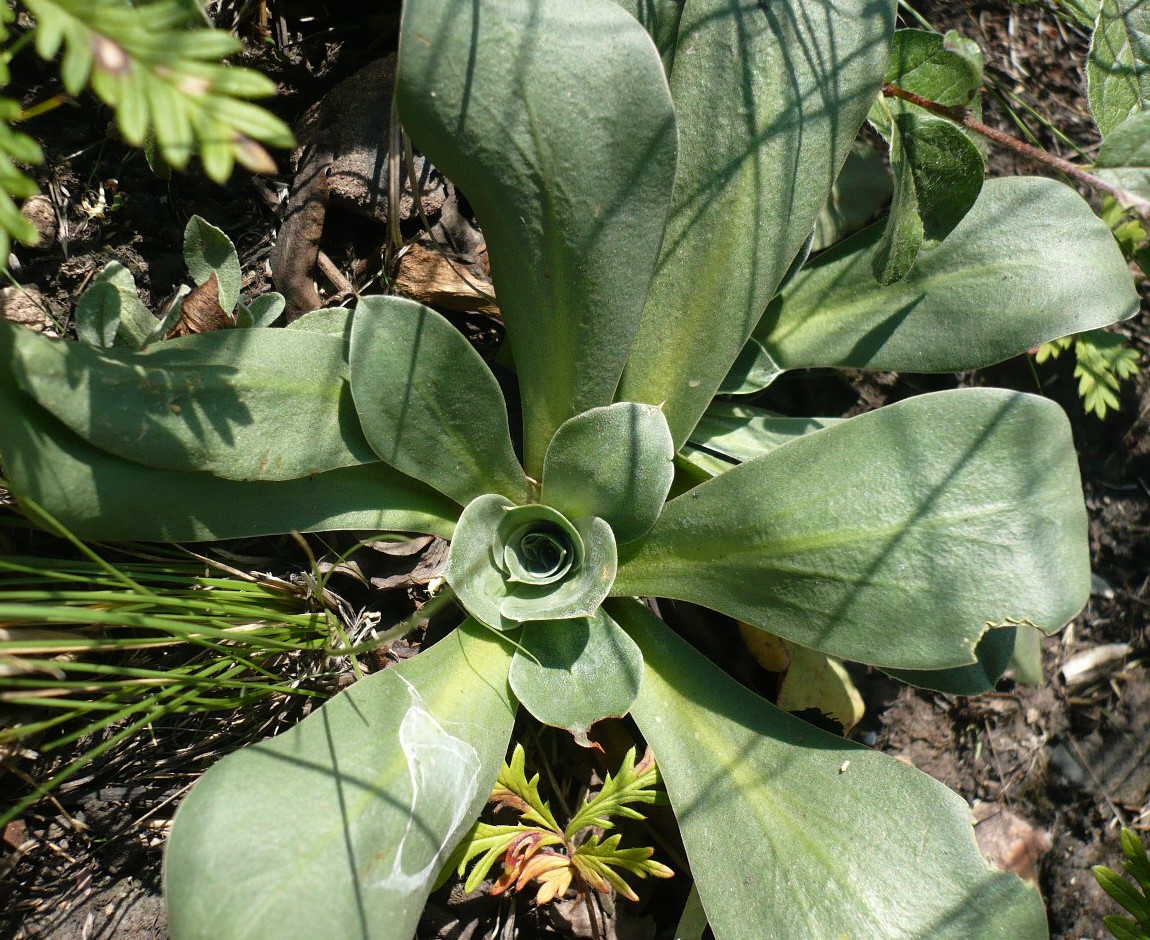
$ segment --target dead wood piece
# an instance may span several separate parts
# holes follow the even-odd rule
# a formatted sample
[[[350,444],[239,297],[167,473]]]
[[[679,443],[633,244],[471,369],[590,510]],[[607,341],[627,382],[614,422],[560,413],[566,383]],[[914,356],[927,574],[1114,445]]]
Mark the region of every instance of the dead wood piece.
[[[494,287],[489,279],[474,272],[471,267],[450,259],[440,252],[418,243],[411,245],[400,261],[395,283],[398,292],[427,305],[462,311],[476,311],[497,316],[500,310],[494,301]]]
[[[269,259],[273,283],[286,300],[286,320],[290,323],[307,312],[321,308],[323,304],[311,276],[317,261],[329,196],[328,175],[331,159],[330,153],[321,153],[297,173],[276,242]]]

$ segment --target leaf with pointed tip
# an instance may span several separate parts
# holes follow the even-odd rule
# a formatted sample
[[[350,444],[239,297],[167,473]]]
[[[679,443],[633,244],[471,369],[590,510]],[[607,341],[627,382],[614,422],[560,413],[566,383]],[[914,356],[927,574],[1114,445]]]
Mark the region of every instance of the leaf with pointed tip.
[[[773,360],[759,341],[752,336],[746,343],[728,372],[718,390],[718,394],[749,394],[763,390],[773,383],[783,371]]]
[[[1027,618],[1049,632],[1062,627],[1082,606],[1090,593],[1085,511],[1073,443],[1065,413],[1046,399],[994,389],[965,389],[918,396],[795,440],[700,485],[669,502],[647,538],[622,548],[614,595],[657,595],[699,603],[821,652],[885,667],[935,670],[969,663],[988,622]]]
[[[654,751],[693,866],[696,883],[714,933],[719,940],[812,937],[886,937],[896,924],[900,936],[949,940],[1046,936],[1046,914],[1038,892],[1015,876],[991,869],[975,844],[968,805],[941,784],[907,764],[815,728],[769,704],[719,670],[636,601],[612,602],[610,612],[639,644],[648,668],[631,714]],[[754,873],[755,890],[746,890],[747,873]]]
[[[231,480],[288,480],[343,467],[378,461],[359,427],[347,381],[346,345],[342,339],[276,330],[215,331],[161,343],[140,352],[118,349],[100,350],[81,343],[56,342],[5,326],[6,345],[12,343],[12,368],[23,390],[86,442],[126,460],[171,470],[203,472]]]
[[[402,472],[431,485],[464,506],[482,494],[498,493],[520,503],[528,501],[531,488],[516,458],[511,442],[505,401],[495,377],[472,345],[442,316],[416,302],[396,297],[373,296],[359,300],[351,328],[350,363],[352,392],[365,436],[380,458]]]
[[[917,29],[900,29],[895,32],[890,61],[886,72],[886,81],[946,106],[967,106],[977,93],[982,82],[982,56],[976,45],[952,31],[945,35],[932,31]]]
[[[178,810],[165,854],[164,885],[174,935],[187,938],[255,937],[298,938],[333,937],[411,940],[428,895],[442,865],[485,804],[500,769],[513,724],[515,702],[506,681],[511,649],[470,620],[430,649],[402,663],[360,680],[282,735],[226,756],[200,779]]]
[[[545,724],[568,729],[581,744],[588,745],[587,732],[591,725],[605,717],[621,717],[627,714],[638,693],[643,671],[642,655],[632,639],[603,611],[599,609],[593,617],[531,623],[525,626],[511,666],[510,683],[518,699],[534,717]]]
[[[1102,0],[1089,51],[1086,68],[1090,109],[1104,138],[1135,112],[1150,110],[1150,6],[1143,0]]]
[[[755,334],[783,369],[831,366],[919,372],[949,372],[983,367],[1021,353],[1048,340],[1125,319],[1138,311],[1138,299],[1127,265],[1108,228],[1073,190],[1049,179],[1013,178],[987,181],[974,207],[940,246],[921,255],[913,271],[900,282],[881,288],[874,283],[870,264],[882,226],[872,226],[836,246],[811,263],[769,307]]]
[[[673,449],[669,428],[659,407],[623,402],[590,410],[565,422],[557,431],[547,450],[542,483],[542,501],[572,519],[598,515],[611,526],[618,544],[633,540],[648,532],[660,513],[673,479]]]
[[[213,273],[217,276],[219,288],[219,303],[224,312],[230,315],[239,301],[242,284],[242,273],[234,245],[224,232],[197,215],[193,215],[186,226],[184,236],[184,255],[189,272],[197,286],[207,282]]]
[[[681,133],[679,161],[666,239],[641,326],[615,398],[664,405],[676,447],[681,446],[719,387],[794,258],[807,239],[881,82],[892,32],[894,3],[886,0],[846,0],[835,5],[692,0],[684,5],[669,82]]]
[[[675,116],[658,52],[642,27],[611,0],[495,0],[410,0],[404,5],[396,96],[404,125],[422,151],[466,193],[484,232],[524,399],[525,466],[532,477],[540,476],[545,449],[557,427],[575,414],[610,403],[640,318],[662,240],[674,180],[676,143]]]
[[[0,366],[0,455],[10,487],[19,500],[30,499],[48,511],[77,536],[90,539],[179,541],[237,538],[297,531],[361,530],[426,532],[450,539],[459,509],[442,495],[380,463],[334,470],[297,480],[278,482],[236,482],[205,474],[154,469],[112,455],[86,443],[18,390],[6,366]],[[0,332],[0,364],[6,359]]]

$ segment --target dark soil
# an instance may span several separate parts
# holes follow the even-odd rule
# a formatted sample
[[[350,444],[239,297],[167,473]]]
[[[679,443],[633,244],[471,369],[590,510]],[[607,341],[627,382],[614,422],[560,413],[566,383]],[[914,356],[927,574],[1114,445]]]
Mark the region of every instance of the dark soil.
[[[1106,938],[1101,916],[1117,911],[1090,874],[1092,864],[1119,865],[1118,825],[1150,829],[1150,671],[1142,664],[1150,647],[1150,377],[1145,370],[1123,388],[1122,410],[1102,421],[1083,413],[1066,356],[1033,370],[1026,358],[962,376],[787,375],[769,393],[771,404],[794,413],[855,414],[932,388],[994,384],[1033,392],[1036,386],[1067,408],[1079,447],[1090,522],[1095,591],[1087,608],[1064,633],[1043,642],[1046,684],[1032,688],[1005,678],[996,692],[965,700],[901,687],[879,676],[859,674],[870,712],[857,737],[911,762],[970,800],[985,835],[984,851],[1036,878],[1050,910],[1051,933],[1055,938]],[[165,827],[181,794],[213,759],[249,738],[267,735],[297,717],[270,703],[265,714],[246,716],[238,733],[231,715],[181,719],[136,740],[9,826],[0,865],[0,937],[161,939],[167,935],[158,877]],[[227,187],[215,187],[194,173],[158,181],[140,154],[119,143],[105,111],[86,100],[29,122],[26,128],[44,143],[48,162],[40,181],[65,224],[59,241],[45,252],[19,251],[18,280],[37,288],[50,312],[66,326],[78,294],[106,261],[118,259],[134,272],[144,300],[156,311],[186,276],[180,251],[184,225],[194,212],[220,227],[237,243],[249,296],[271,289],[267,259],[279,224],[262,185],[239,173]],[[1008,93],[1020,95],[1087,152],[1097,143],[1080,78],[1087,37],[1033,4],[937,0],[919,8],[939,28],[957,28],[983,45],[991,78]],[[269,28],[280,52],[268,52],[252,22],[242,23],[256,65],[278,78],[285,93],[273,106],[292,121],[338,81],[384,52],[394,31],[394,12],[377,4],[343,4],[337,14],[314,16],[315,4],[272,3]],[[325,233],[324,250],[357,286],[373,275],[362,266],[384,240],[375,222],[348,222]],[[619,937],[653,937],[682,894],[661,894],[617,922]],[[1059,670],[1083,654],[1112,643],[1130,647],[1082,681],[1067,681]],[[22,59],[26,103],[56,93],[58,80],[29,57]],[[23,761],[0,784],[14,796],[53,768]],[[1150,332],[1145,309],[1120,329],[1149,361]],[[993,174],[1038,172],[999,150],[989,160]],[[1040,144],[1072,158],[1076,154],[1045,127],[1029,122]],[[995,96],[987,96],[987,123],[1018,133]],[[463,323],[472,335],[490,337],[492,324],[482,318]],[[537,931],[552,936],[588,936],[571,928],[537,924]],[[436,900],[428,915],[463,911],[445,896]],[[239,4],[223,4],[225,26]],[[372,16],[372,29],[351,27]]]

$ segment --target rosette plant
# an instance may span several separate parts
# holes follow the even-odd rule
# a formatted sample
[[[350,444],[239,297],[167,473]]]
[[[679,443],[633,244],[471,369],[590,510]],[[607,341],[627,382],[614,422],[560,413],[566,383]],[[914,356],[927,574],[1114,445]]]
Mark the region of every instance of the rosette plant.
[[[486,802],[506,753],[517,708],[580,737],[600,718],[629,715],[657,757],[707,918],[719,940],[808,937],[1044,937],[1045,915],[1036,890],[983,862],[964,801],[910,766],[804,723],[743,687],[677,635],[641,597],[671,598],[711,609],[716,632],[740,621],[821,653],[865,662],[936,688],[986,689],[996,679],[1020,621],[1055,631],[1079,610],[1090,590],[1085,511],[1068,423],[1055,403],[1010,391],[969,388],[920,396],[844,422],[796,422],[711,403],[750,336],[775,369],[841,365],[926,371],[971,368],[1131,314],[1137,305],[1130,277],[1109,232],[1073,191],[1046,179],[988,183],[947,237],[923,244],[909,274],[882,285],[872,273],[881,224],[844,240],[802,267],[808,236],[886,75],[895,4],[882,0],[813,4],[716,0],[407,0],[403,14],[397,84],[399,113],[417,146],[468,194],[486,238],[522,403],[522,440],[512,433],[502,389],[476,350],[439,314],[402,298],[366,297],[352,311],[318,311],[283,329],[236,329],[121,350],[50,341],[9,326],[0,330],[0,451],[12,490],[86,538],[191,540],[339,529],[427,532],[452,539],[441,599],[455,596],[466,615],[457,630],[411,659],[357,681],[287,733],[228,756],[207,772],[179,808],[166,854],[165,885],[174,937],[412,937],[430,887]],[[714,457],[702,475],[688,455]]]

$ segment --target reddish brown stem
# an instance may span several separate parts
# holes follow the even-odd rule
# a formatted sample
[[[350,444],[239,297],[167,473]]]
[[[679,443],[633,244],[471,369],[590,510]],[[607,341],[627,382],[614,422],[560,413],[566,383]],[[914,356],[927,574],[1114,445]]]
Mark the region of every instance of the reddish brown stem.
[[[945,105],[919,95],[890,83],[883,83],[882,90],[883,96],[899,98],[949,120],[998,143],[1024,157],[1052,168],[1093,189],[1111,196],[1121,205],[1131,208],[1144,219],[1150,221],[1150,201],[1105,181],[1063,158],[1054,155],[977,120],[965,108]]]

